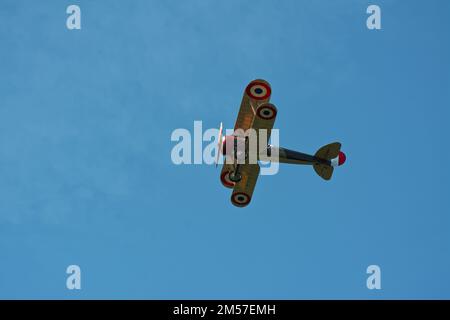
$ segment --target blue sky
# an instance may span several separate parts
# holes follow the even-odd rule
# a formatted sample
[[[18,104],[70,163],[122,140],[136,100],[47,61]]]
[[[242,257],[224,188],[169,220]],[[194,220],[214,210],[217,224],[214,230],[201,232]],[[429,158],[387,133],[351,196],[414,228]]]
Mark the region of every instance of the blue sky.
[[[135,298],[142,299],[195,298],[337,299],[450,298],[449,166],[450,47],[449,1],[235,1],[31,1],[3,0],[0,9],[0,298]],[[323,144],[341,140],[348,162],[336,171],[332,181],[322,181],[310,167],[282,166],[277,176],[260,176],[251,205],[241,210],[230,205],[230,190],[221,186],[218,169],[207,165],[174,165],[170,160],[172,130],[179,128],[193,129],[193,120],[202,120],[204,129],[216,127],[222,120],[227,128],[233,127],[244,88],[254,78],[264,78],[272,84],[272,101],[279,109],[275,126],[280,129],[280,145],[312,154]],[[74,263],[82,269],[82,291],[67,291],[65,268]],[[70,31],[66,27],[66,7],[72,3],[81,6],[83,29]],[[373,263],[382,267],[382,291],[366,289],[366,268]],[[382,30],[372,32],[366,28],[367,5],[378,4],[382,11]]]

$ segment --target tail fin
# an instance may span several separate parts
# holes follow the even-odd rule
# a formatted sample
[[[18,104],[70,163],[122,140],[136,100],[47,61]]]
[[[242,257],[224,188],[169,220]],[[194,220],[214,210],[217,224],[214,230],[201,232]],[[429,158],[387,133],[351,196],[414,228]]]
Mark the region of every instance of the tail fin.
[[[341,145],[339,142],[335,142],[322,147],[316,152],[315,156],[326,160],[330,160],[335,158],[339,156]],[[314,164],[313,167],[316,173],[325,180],[330,180],[332,176],[334,169],[333,167],[325,164]]]

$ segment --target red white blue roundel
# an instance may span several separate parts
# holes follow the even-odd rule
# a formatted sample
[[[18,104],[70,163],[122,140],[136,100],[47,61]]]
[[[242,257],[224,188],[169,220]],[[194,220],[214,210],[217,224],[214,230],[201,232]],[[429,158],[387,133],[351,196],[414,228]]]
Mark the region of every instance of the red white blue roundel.
[[[249,84],[246,89],[246,92],[249,97],[255,100],[263,100],[267,99],[270,95],[271,93],[271,89],[269,85],[263,82],[259,81],[254,81]]]
[[[234,182],[230,180],[230,176],[229,178],[230,172],[228,171],[224,171],[221,175],[221,181],[224,186],[229,188],[233,188],[235,184]]]
[[[238,193],[233,193],[232,196],[231,200],[234,205],[242,207],[247,205],[250,201],[251,200],[250,196],[243,192],[236,192]]]
[[[259,107],[258,108],[256,112],[259,118],[261,118],[265,120],[270,120],[274,118],[276,116],[277,112],[276,108],[272,105],[270,104],[266,104],[268,105],[262,105]]]

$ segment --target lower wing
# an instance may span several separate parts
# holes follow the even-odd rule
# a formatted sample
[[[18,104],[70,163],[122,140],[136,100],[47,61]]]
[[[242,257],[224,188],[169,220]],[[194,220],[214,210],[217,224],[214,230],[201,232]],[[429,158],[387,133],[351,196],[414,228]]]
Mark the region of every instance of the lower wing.
[[[250,203],[257,180],[259,175],[260,169],[259,164],[244,164],[240,166],[239,171],[242,177],[238,183],[235,183],[231,197],[231,201],[233,205],[240,207],[245,207]]]

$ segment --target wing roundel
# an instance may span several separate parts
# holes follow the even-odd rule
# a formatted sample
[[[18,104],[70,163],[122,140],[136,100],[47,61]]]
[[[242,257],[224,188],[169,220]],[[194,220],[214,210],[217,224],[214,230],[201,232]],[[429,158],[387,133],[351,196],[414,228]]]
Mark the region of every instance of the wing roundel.
[[[271,88],[268,82],[264,80],[253,80],[247,87],[245,91],[245,92],[251,99],[256,100],[269,100],[271,93]]]

